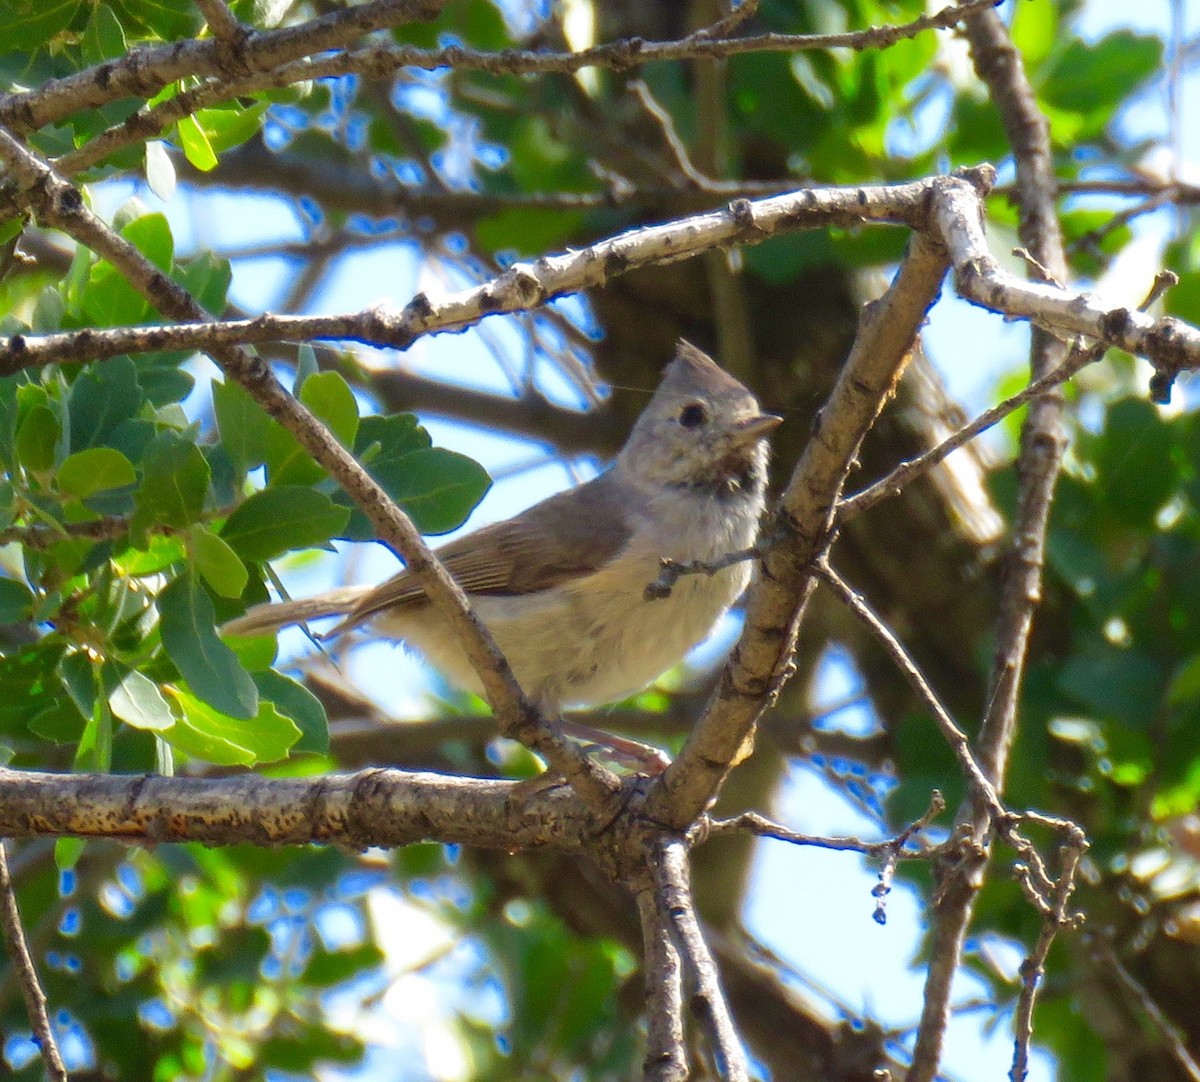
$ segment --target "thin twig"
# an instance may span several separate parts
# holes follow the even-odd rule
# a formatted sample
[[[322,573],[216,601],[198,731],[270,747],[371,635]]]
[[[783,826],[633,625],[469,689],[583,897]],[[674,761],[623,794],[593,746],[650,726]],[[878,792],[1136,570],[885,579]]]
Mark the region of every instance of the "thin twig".
[[[683,961],[685,974],[692,988],[690,1004],[708,1038],[708,1044],[714,1058],[717,1077],[734,1082],[749,1082],[749,1068],[744,1049],[733,1023],[713,958],[701,932],[692,897],[686,844],[678,838],[667,838],[654,846],[648,857],[661,916],[666,918]]]
[[[1102,358],[1109,348],[1107,343],[1102,342],[1087,348],[1076,348],[1058,368],[1026,386],[1021,391],[982,413],[934,447],[915,458],[901,463],[885,476],[861,491],[841,502],[838,511],[839,523],[858,515],[891,496],[898,494],[908,484],[927,473],[956,450],[999,422],[1023,405],[1068,380],[1086,366]]]
[[[1194,1082],[1200,1082],[1200,1065],[1190,1053],[1185,1036],[1177,1026],[1166,1015],[1150,993],[1122,962],[1106,940],[1097,936],[1094,945],[1098,960],[1104,965],[1106,972],[1114,973],[1119,982],[1134,999],[1158,1030],[1177,1064],[1186,1076]]]
[[[629,87],[638,99],[643,108],[655,122],[659,128],[678,169],[692,185],[702,190],[711,191],[715,188],[715,181],[699,170],[693,162],[676,128],[672,115],[657,101],[644,81],[639,79],[631,82]]]
[[[710,576],[738,563],[760,559],[761,549],[755,546],[750,548],[734,551],[712,560],[680,561],[664,558],[660,562],[661,568],[658,578],[646,586],[643,595],[646,601],[658,600],[669,597],[677,580],[684,576],[703,574]]]
[[[1018,468],[1018,498],[1011,545],[996,621],[990,700],[977,740],[978,765],[996,800],[1003,793],[1008,759],[1017,731],[1019,697],[1035,610],[1040,598],[1049,510],[1064,451],[1062,395],[1051,390],[1032,401],[1022,431]],[[1005,24],[993,11],[977,13],[965,22],[974,67],[988,87],[1015,156],[1020,240],[1051,281],[1065,282],[1070,278],[1056,208],[1057,187],[1049,127]],[[920,1021],[906,1082],[932,1082],[939,1070],[952,987],[988,861],[987,843],[997,818],[995,806],[979,790],[964,823],[963,861],[936,869],[936,893],[940,900],[932,918],[930,955]],[[1035,324],[1030,359],[1033,382],[1061,367],[1067,356],[1064,339]],[[972,296],[973,274],[956,258],[961,291]],[[1169,394],[1170,367],[1155,389]],[[1055,288],[1031,282],[1031,288]]]
[[[48,1075],[56,1082],[66,1082],[68,1075],[53,1033],[48,1014],[45,994],[41,986],[28,949],[9,869],[5,842],[0,839],[0,923],[9,959],[16,973],[33,1032]]]
[[[1014,1055],[1009,1077],[1012,1082],[1024,1082],[1028,1073],[1029,1051],[1033,1033],[1033,1012],[1048,953],[1058,932],[1065,927],[1077,927],[1082,920],[1082,914],[1068,914],[1068,908],[1079,865],[1088,844],[1082,830],[1076,829],[1076,837],[1060,849],[1061,865],[1058,879],[1054,889],[1051,909],[1044,914],[1042,926],[1034,947],[1021,964],[1020,971],[1022,986],[1014,1016]]]
[[[759,5],[759,0],[742,0],[742,2],[732,9],[729,13],[689,35],[689,39],[703,39],[727,37],[735,31],[738,27],[758,13]]]
[[[886,924],[885,899],[891,888],[896,866],[900,860],[927,859],[936,849],[923,842],[915,849],[906,848],[910,840],[927,828],[945,808],[945,799],[939,791],[933,790],[928,810],[918,819],[890,838],[870,843],[851,836],[832,837],[803,834],[780,825],[755,812],[746,812],[727,819],[710,821],[705,827],[709,834],[748,832],[756,836],[785,841],[792,844],[817,847],[837,851],[853,851],[882,861],[878,882],[871,892],[877,901],[873,916],[877,923]]]
[[[967,736],[956,724],[905,647],[864,599],[838,575],[826,561],[822,560],[816,564],[817,576],[831,589],[834,594],[872,633],[923,703],[952,750],[962,769],[972,790],[996,818],[1003,818],[1008,812],[972,753]]]

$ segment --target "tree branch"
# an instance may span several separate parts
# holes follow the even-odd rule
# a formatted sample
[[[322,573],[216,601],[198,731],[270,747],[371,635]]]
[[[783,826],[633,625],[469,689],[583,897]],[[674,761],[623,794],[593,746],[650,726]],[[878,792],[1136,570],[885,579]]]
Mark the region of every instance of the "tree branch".
[[[643,976],[645,988],[647,1031],[647,1048],[643,1070],[644,1082],[683,1082],[689,1075],[684,1046],[682,965],[655,887],[647,885],[636,894],[642,932],[643,950]]]
[[[1180,370],[1200,368],[1200,331],[1172,317],[1156,319],[1140,311],[1107,306],[1088,294],[1048,284],[1025,282],[1003,270],[990,252],[980,224],[981,196],[970,181],[987,184],[986,169],[965,178],[938,177],[901,185],[850,188],[806,189],[756,200],[737,199],[721,209],[629,231],[562,254],[516,264],[487,282],[434,299],[422,291],[402,308],[382,304],[360,312],[323,316],[269,315],[213,322],[204,312],[181,323],[138,327],[88,328],[79,331],[0,338],[0,376],[38,364],[108,358],[119,354],[170,349],[199,349],[271,342],[336,339],[405,350],[426,333],[463,329],[492,314],[530,310],[553,298],[605,285],[615,275],[692,256],[716,247],[757,243],[781,232],[869,222],[903,224],[943,241],[952,259],[959,291],[970,300],[1007,316],[1027,319],[1064,337],[1080,335],[1147,357],[1156,368],[1158,395],[1169,394],[1170,382]]]
[[[374,768],[353,773],[301,778],[268,778],[249,773],[223,778],[166,777],[155,775],[56,774],[0,768],[0,834],[14,838],[61,836],[110,839],[134,844],[193,841],[209,845],[248,844],[263,845],[334,844],[356,851],[375,846],[394,847],[429,840],[511,850],[544,847],[573,851],[594,835],[594,823],[573,791],[564,785],[539,791],[536,800],[529,799],[529,783]]]
[[[296,26],[271,31],[253,32],[239,44],[233,60],[227,43],[216,37],[155,45],[134,46],[121,57],[59,79],[51,79],[33,89],[0,95],[0,125],[18,134],[30,132],[81,110],[94,109],[123,98],[151,98],[172,82],[190,76],[212,76],[232,81],[249,69],[274,69],[291,61],[327,50],[344,48],[366,34],[401,23],[433,19],[445,4],[445,0],[368,0],[360,5],[344,8]]]
[[[749,1082],[749,1068],[744,1049],[732,1021],[713,958],[704,939],[695,910],[691,889],[686,845],[680,838],[661,837],[652,847],[647,859],[654,882],[660,919],[667,921],[683,962],[684,971],[692,987],[690,1004],[708,1038],[708,1045],[714,1058],[717,1077],[735,1082]]]
[[[655,820],[680,827],[692,822],[712,800],[764,709],[773,702],[788,674],[799,625],[816,580],[814,565],[830,546],[834,507],[864,436],[890,394],[908,356],[919,327],[938,291],[946,266],[941,249],[919,236],[914,242],[887,294],[865,310],[856,341],[783,495],[775,521],[766,530],[760,576],[747,601],[745,627],[722,677],[721,685],[675,762],[655,783],[646,805]]]
[[[68,1075],[50,1024],[45,994],[40,983],[28,949],[9,869],[5,842],[0,839],[0,925],[10,962],[16,974],[36,1043],[39,1049],[47,1074],[55,1082],[67,1082]]]
[[[1061,393],[1052,390],[1033,401],[1023,427],[1018,467],[1018,503],[1008,568],[1002,586],[991,679],[991,695],[976,744],[979,764],[998,795],[1003,793],[1007,759],[1016,732],[1019,696],[1034,612],[1040,599],[1044,549],[1050,507],[1064,449]],[[1068,269],[1055,208],[1056,187],[1048,125],[1003,22],[991,11],[968,19],[967,34],[977,72],[988,85],[1016,159],[1021,241],[1055,282],[1067,282]],[[940,865],[937,877],[939,903],[934,910],[931,953],[921,1018],[906,1082],[931,1082],[938,1070],[947,1021],[951,987],[988,859],[987,844],[996,813],[977,793],[960,862]],[[1008,291],[992,268],[965,255],[968,234],[982,239],[980,220],[963,221],[944,236],[951,249],[959,291],[972,300]],[[1036,381],[1063,364],[1066,344],[1035,322],[1030,373]],[[1168,398],[1175,372],[1158,367],[1151,395]],[[1124,310],[1109,317],[1109,326],[1126,323]]]

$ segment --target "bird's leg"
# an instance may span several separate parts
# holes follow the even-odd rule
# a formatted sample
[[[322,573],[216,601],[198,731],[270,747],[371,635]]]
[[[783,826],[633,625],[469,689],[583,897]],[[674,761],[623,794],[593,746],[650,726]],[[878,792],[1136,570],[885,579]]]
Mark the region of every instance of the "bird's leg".
[[[670,765],[671,760],[661,749],[575,722],[560,718],[558,724],[561,731],[573,738],[609,752],[621,765],[650,776],[658,776]]]

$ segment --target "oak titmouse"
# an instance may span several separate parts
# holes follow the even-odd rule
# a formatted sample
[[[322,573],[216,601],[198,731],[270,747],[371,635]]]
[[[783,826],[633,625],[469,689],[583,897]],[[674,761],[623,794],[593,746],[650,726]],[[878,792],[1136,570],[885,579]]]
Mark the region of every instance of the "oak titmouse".
[[[549,709],[607,703],[637,692],[674,665],[708,634],[749,582],[751,565],[742,561],[715,573],[683,576],[664,599],[646,600],[646,587],[658,578],[664,557],[678,562],[711,561],[754,544],[764,504],[767,451],[762,440],[782,419],[762,412],[754,396],[698,349],[681,340],[676,356],[612,466],[594,479],[542,501],[510,519],[486,527],[443,546],[437,554],[466,591],[480,619],[490,629],[526,693]],[[376,587],[345,587],[306,599],[256,606],[222,630],[247,636],[325,616],[342,615],[332,634],[369,622],[380,635],[407,642],[455,684],[478,693],[481,684],[461,647],[412,576],[404,572]]]

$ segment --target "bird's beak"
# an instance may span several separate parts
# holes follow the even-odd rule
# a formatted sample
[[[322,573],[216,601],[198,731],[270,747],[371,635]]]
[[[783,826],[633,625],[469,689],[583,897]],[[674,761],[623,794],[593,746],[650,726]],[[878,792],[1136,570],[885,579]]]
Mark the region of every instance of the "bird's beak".
[[[740,446],[752,444],[760,440],[782,423],[783,418],[777,415],[767,414],[760,415],[740,420],[734,427],[734,441]]]

